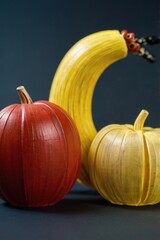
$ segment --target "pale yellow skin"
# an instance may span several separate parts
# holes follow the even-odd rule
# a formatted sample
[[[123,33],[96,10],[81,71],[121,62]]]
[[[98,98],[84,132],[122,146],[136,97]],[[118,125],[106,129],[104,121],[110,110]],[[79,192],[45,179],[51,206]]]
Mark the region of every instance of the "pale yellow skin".
[[[130,125],[121,125],[115,124],[106,126],[97,134],[92,143],[90,148],[88,160],[88,169],[90,169],[90,177],[95,187],[103,197],[112,203],[122,205],[130,205],[134,206],[151,205],[160,202],[160,131],[152,128],[143,128],[144,122],[148,114],[144,109],[142,111],[135,122],[134,126]]]
[[[126,43],[119,31],[115,30],[107,30],[92,34],[84,38],[75,44],[68,52],[64,57],[61,62],[58,68],[54,77],[50,92],[49,100],[57,104],[67,111],[74,120],[77,126],[80,136],[82,147],[82,165],[81,172],[79,177],[79,181],[83,184],[88,186],[92,186],[89,176],[88,171],[86,164],[89,148],[91,143],[97,132],[93,122],[92,115],[92,98],[95,86],[98,79],[105,69],[113,63],[127,56],[128,51],[127,48]]]

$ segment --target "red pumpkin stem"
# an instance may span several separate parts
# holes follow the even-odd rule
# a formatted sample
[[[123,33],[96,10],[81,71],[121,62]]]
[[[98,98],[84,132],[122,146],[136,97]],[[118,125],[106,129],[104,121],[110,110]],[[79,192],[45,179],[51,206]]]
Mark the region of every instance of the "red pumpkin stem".
[[[142,131],[143,129],[144,124],[146,119],[149,114],[148,111],[144,110],[142,110],[139,114],[134,123],[134,130],[137,131]]]
[[[33,102],[30,96],[24,87],[25,86],[20,86],[16,88],[17,91],[20,98],[21,103],[24,104],[32,104]]]

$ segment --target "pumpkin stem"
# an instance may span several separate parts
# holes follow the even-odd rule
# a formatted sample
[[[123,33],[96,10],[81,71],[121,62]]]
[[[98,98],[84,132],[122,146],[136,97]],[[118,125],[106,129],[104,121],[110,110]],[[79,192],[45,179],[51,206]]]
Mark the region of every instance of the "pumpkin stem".
[[[16,88],[17,91],[20,98],[21,103],[24,104],[32,104],[33,102],[30,96],[24,87],[25,86],[20,86]]]
[[[146,119],[149,114],[149,112],[145,110],[141,110],[141,111],[136,119],[134,123],[134,130],[137,131],[142,131],[143,129],[144,124]]]

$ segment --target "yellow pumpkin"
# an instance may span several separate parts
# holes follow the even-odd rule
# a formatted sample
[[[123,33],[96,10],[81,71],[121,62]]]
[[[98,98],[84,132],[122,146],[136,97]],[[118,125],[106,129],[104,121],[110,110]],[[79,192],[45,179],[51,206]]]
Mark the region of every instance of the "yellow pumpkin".
[[[131,125],[123,125],[113,124],[103,128],[95,137],[91,145],[89,152],[88,161],[87,163],[91,180],[98,192],[106,199],[114,204],[138,206],[145,205],[151,205],[160,202],[160,131],[152,128],[144,128],[143,126],[148,114],[147,110],[142,110],[136,120],[133,126]]]

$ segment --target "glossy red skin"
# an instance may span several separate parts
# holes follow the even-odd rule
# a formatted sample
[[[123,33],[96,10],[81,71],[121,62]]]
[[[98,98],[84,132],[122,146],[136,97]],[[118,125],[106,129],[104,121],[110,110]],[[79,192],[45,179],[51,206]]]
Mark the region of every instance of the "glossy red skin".
[[[69,191],[75,182],[79,174],[80,169],[81,149],[79,135],[73,122],[66,112],[56,105],[47,101],[39,101],[32,104],[15,104],[7,107],[0,111],[0,196],[11,205],[19,207],[37,207],[53,205],[61,200]]]

